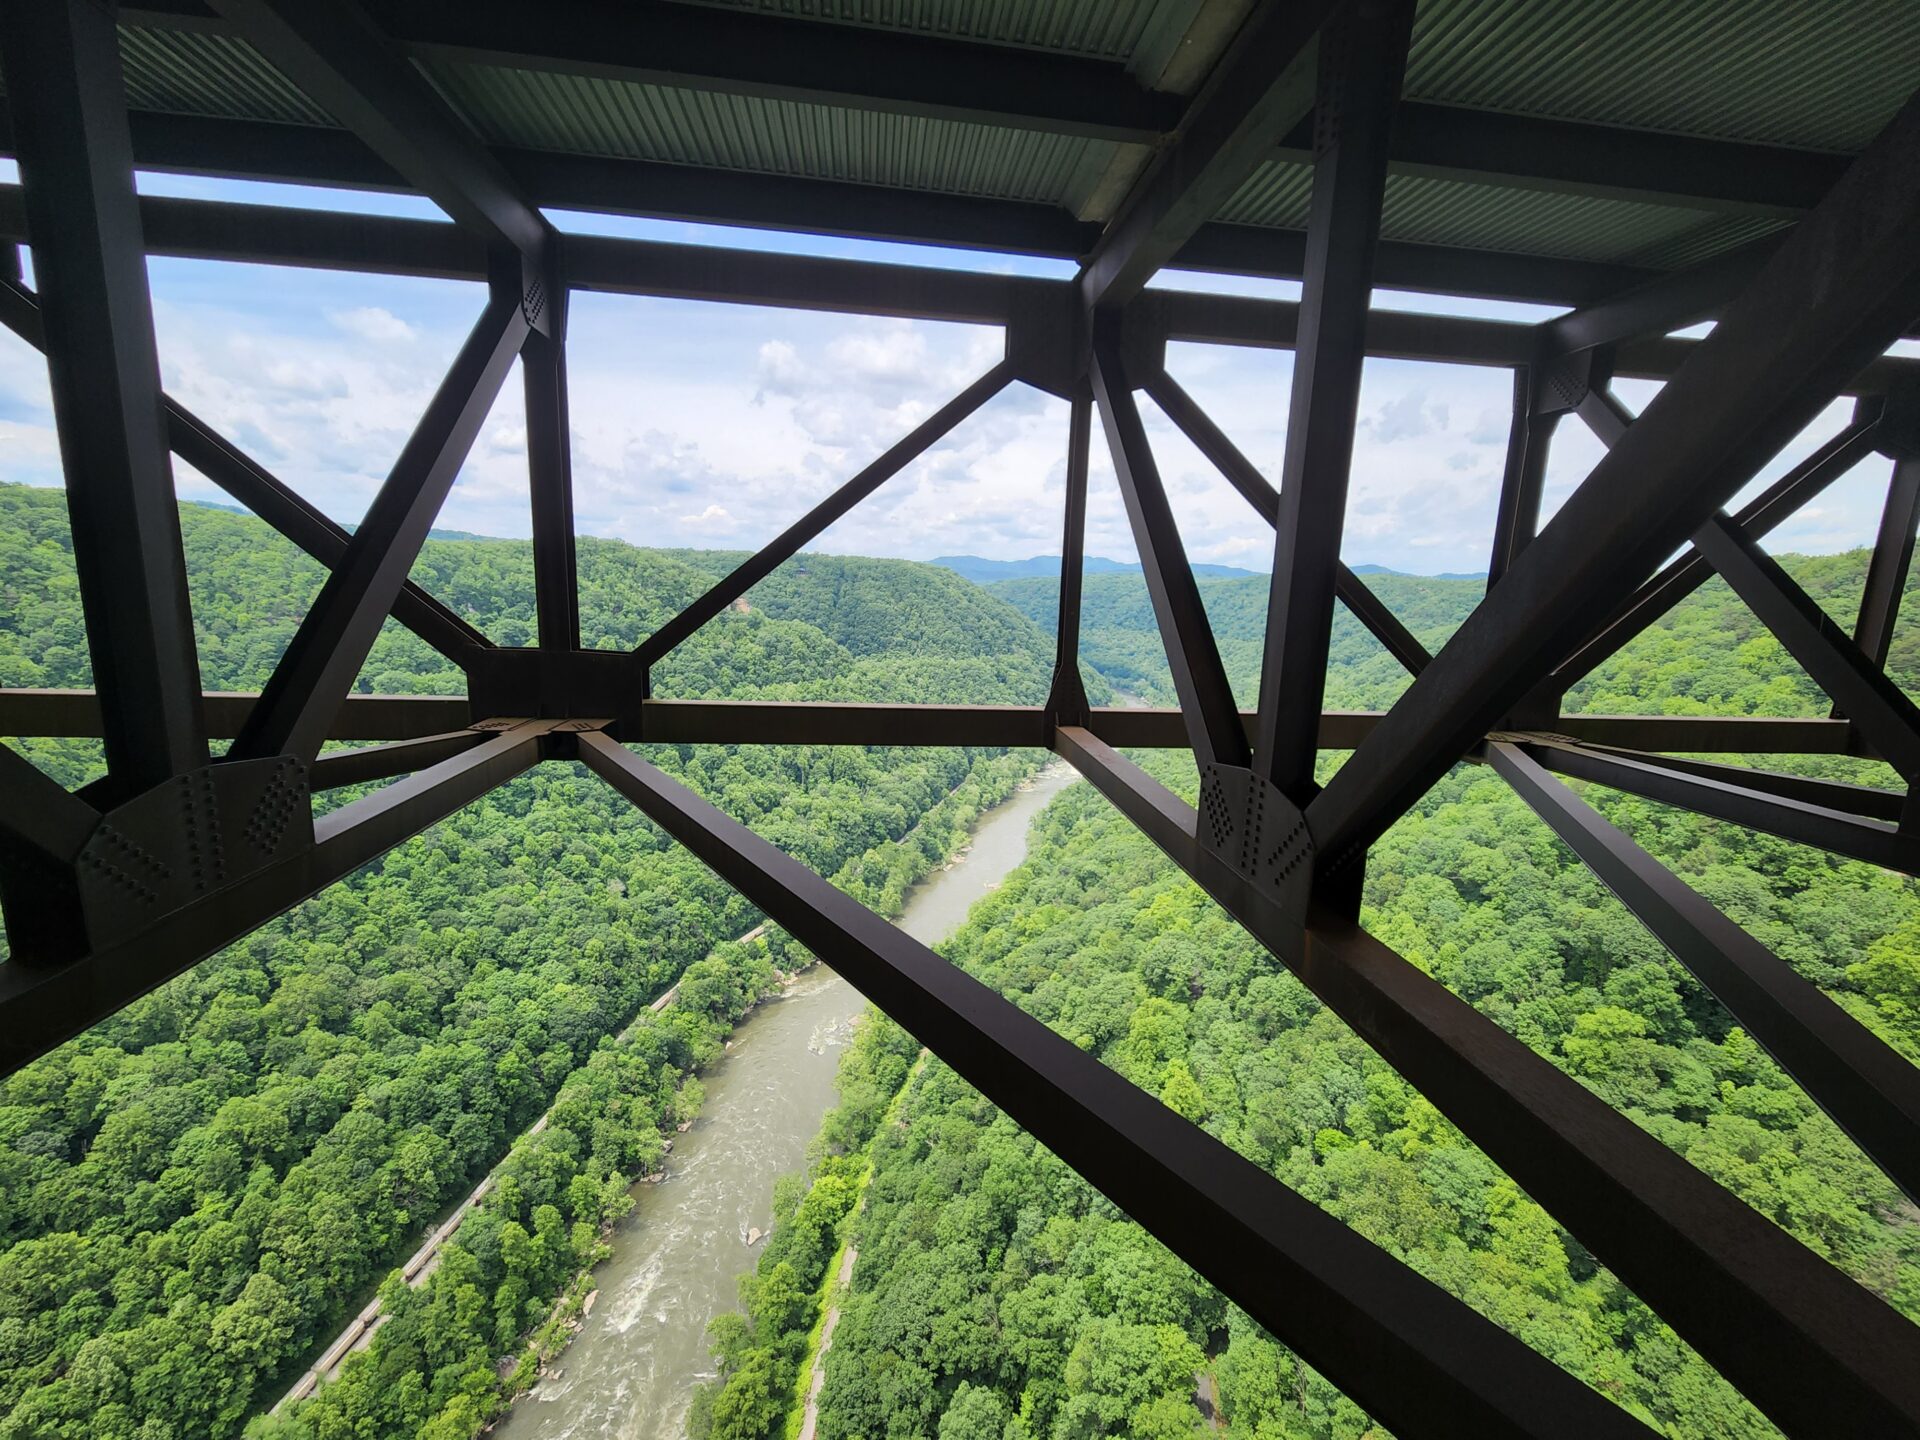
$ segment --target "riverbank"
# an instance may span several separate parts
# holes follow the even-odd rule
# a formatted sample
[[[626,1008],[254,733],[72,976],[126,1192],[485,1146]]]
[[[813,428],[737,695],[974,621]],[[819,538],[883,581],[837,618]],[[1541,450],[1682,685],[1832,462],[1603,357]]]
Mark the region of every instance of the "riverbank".
[[[776,1210],[791,1216],[796,1203],[775,1207],[776,1177],[800,1169],[834,1094],[836,1051],[852,1041],[852,1019],[866,1008],[857,993],[823,965],[800,989],[762,1005],[737,1031],[734,1049],[707,1075],[707,1104],[677,1150],[667,1183],[647,1189],[613,1238],[614,1256],[595,1272],[599,1299],[539,1386],[513,1404],[497,1429],[503,1440],[577,1440],[616,1435],[631,1440],[681,1440],[696,1383],[711,1376],[706,1326],[741,1303],[735,1282],[754,1268],[753,1231],[773,1228]],[[940,939],[1024,857],[1027,824],[1072,774],[1048,765],[1002,803],[984,812],[944,869],[937,864],[908,892],[896,924],[926,942]],[[883,1111],[899,1089],[897,1070],[874,1106]],[[919,1049],[910,1045],[902,1071]]]
[[[417,1289],[392,1270],[380,1292],[391,1322],[364,1327],[365,1348],[328,1346],[338,1374],[270,1422],[277,1425],[349,1424],[392,1408],[384,1396],[415,1382],[423,1354],[467,1356],[455,1365],[473,1369],[432,1416],[436,1436],[472,1435],[500,1414],[508,1400],[536,1378],[540,1358],[566,1337],[565,1310],[584,1301],[579,1272],[603,1258],[608,1226],[659,1185],[634,1186],[634,1178],[654,1178],[663,1157],[700,1108],[700,1073],[726,1055],[728,1037],[755,1002],[779,990],[775,973],[801,957],[781,932],[769,930],[762,945],[728,945],[683,969],[676,1004],[638,1011],[630,1043],[603,1043],[560,1085],[549,1128],[525,1131],[495,1167],[501,1182],[461,1215],[459,1228],[444,1243],[445,1264],[424,1266]],[[880,842],[840,868],[834,883],[874,905],[895,906],[914,882],[964,842],[970,824],[1032,771],[1032,757],[1007,754],[976,759],[958,782],[898,837]],[[479,1365],[485,1349],[502,1356],[497,1364]]]
[[[385,1300],[378,1292],[270,1409],[272,1416],[311,1394],[319,1385],[337,1376],[348,1355],[364,1350],[387,1318]],[[454,1206],[447,1217],[397,1270],[409,1288],[419,1288],[432,1274],[441,1249],[452,1239],[465,1219],[477,1209],[494,1187],[502,1166],[496,1164],[471,1192]],[[641,1009],[616,1038],[622,1043],[629,1039],[642,1016],[660,1013],[674,1002],[681,985],[677,982]],[[508,1146],[508,1155],[546,1130],[556,1107],[552,1106]],[[732,944],[749,944],[765,935],[769,925],[764,921],[732,940]]]

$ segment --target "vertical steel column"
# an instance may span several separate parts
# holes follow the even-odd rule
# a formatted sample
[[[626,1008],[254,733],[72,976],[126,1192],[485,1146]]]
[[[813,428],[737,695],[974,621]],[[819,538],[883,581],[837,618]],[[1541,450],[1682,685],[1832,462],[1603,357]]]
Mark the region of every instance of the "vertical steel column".
[[[1540,366],[1517,367],[1514,373],[1513,411],[1487,584],[1491,591],[1536,533],[1552,437],[1559,424],[1561,411],[1542,412],[1539,404]]]
[[[570,416],[568,400],[565,341],[569,295],[555,277],[546,286],[546,331],[531,330],[521,352],[525,403],[538,635],[541,648],[577,651],[581,644],[570,450]]]
[[[1090,708],[1079,670],[1079,643],[1092,403],[1091,390],[1083,386],[1071,399],[1055,664],[1046,710],[1052,724],[1084,724]]]
[[[1298,805],[1311,798],[1353,442],[1365,347],[1366,323],[1388,155],[1389,130],[1404,68],[1414,6],[1406,0],[1359,0],[1330,21],[1321,35],[1315,121],[1314,174],[1262,676],[1254,768]]]
[[[95,684],[100,696],[111,787],[117,796],[129,796],[208,762],[207,745],[181,535],[160,402],[160,384],[114,14],[92,0],[36,0],[0,5],[0,47],[32,238],[54,410],[64,468],[73,544]]]
[[[1884,669],[1920,526],[1920,452],[1901,455],[1895,459],[1886,502],[1871,557],[1854,635],[1855,642],[1872,663]]]

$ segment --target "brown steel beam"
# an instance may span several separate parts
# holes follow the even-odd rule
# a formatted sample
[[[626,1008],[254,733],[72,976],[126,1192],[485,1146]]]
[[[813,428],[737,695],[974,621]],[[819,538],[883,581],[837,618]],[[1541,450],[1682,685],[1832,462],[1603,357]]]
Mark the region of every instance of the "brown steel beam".
[[[472,719],[465,696],[350,695],[332,720],[326,739],[333,741],[363,741],[419,738],[463,727]],[[0,689],[0,735],[60,738],[98,738],[102,733],[103,719],[96,691],[76,688]],[[201,696],[209,733],[214,738],[236,737],[259,697],[257,693],[209,692]]]
[[[1109,335],[1095,335],[1092,382],[1111,457],[1174,686],[1187,722],[1192,749],[1200,764],[1246,765],[1250,752],[1239,722],[1233,693],[1144,430],[1118,344]]]
[[[313,821],[315,843],[124,938],[65,964],[37,966],[16,962],[0,965],[0,1075],[11,1072],[390,849],[529,768],[539,759],[548,723],[519,724],[472,749],[384,787]]]
[[[1798,1437],[1920,1433],[1920,1329],[1711,1180],[1676,1153],[1351,921],[1316,903],[1303,924],[1198,841],[1194,810],[1085,730],[1061,726],[1055,747],[1125,815],[1494,1161],[1786,1433]]]
[[[492,738],[491,731],[465,729],[445,733],[322,754],[309,766],[308,787],[314,793],[391,778],[427,768],[479,746]]]
[[[1535,191],[1678,206],[1694,210],[1792,220],[1816,205],[1844,172],[1850,156],[1787,146],[1755,144],[1442,104],[1410,102],[1393,140],[1394,173]],[[1289,139],[1295,148],[1308,142],[1298,134]]]
[[[1150,145],[1180,124],[1180,98],[1142,89],[1120,64],[986,42],[749,12],[711,13],[685,5],[638,0],[613,16],[581,0],[548,5],[536,20],[513,4],[475,3],[451,9],[432,0],[388,0],[379,13],[387,33],[419,61],[538,71],[934,118]],[[1798,148],[1725,141],[1438,104],[1415,103],[1392,151],[1395,173],[1790,220],[1813,206],[1844,170],[1847,156]],[[227,29],[202,3],[157,3],[126,7],[128,23],[219,33]],[[1275,157],[1304,156],[1311,139],[1295,130]]]
[[[558,236],[571,289],[996,325],[1056,307],[1067,281],[599,236]],[[484,281],[490,275],[484,247],[457,227],[441,222],[163,197],[143,197],[139,205],[149,254]],[[1531,362],[1536,352],[1536,325],[1375,309],[1366,317],[1369,356],[1510,368]],[[1130,322],[1175,340],[1266,348],[1293,347],[1300,308],[1291,302],[1153,289],[1134,301]],[[1613,373],[1619,376],[1661,380],[1670,378],[1696,347],[1693,341],[1656,338],[1618,346]],[[1845,388],[1854,393],[1880,393],[1920,378],[1920,359],[1882,357],[1863,367]],[[28,238],[19,187],[0,185],[0,243]],[[1385,284],[1391,246],[1382,244],[1375,280]]]
[[[1852,808],[1863,804],[1881,818],[1890,804],[1897,822],[1903,797],[1897,793],[1809,780],[1790,784],[1796,777],[1768,775],[1731,766],[1677,766],[1660,757],[1564,743],[1552,737],[1527,735],[1527,755],[1561,773],[1900,872],[1920,875],[1920,839]]]
[[[1661,335],[1713,317],[1753,280],[1780,243],[1780,237],[1770,236],[1691,267],[1654,278],[1541,323],[1543,347],[1549,354],[1563,354],[1649,335]]]
[[[937,705],[648,699],[640,705],[641,740],[660,743],[889,745],[1046,746],[1049,742],[1044,707],[1012,705]],[[1570,715],[1556,722],[1559,733],[1596,745],[1636,751],[1744,754],[1850,754],[1850,723],[1828,718]],[[362,742],[421,739],[468,727],[474,717],[464,696],[349,695],[327,731],[330,742]],[[77,689],[0,689],[0,735],[98,738],[102,720],[94,691]],[[1189,744],[1184,719],[1178,709],[1155,707],[1095,707],[1090,711],[1092,731],[1117,748],[1181,748]],[[1384,712],[1335,710],[1322,714],[1319,743],[1321,749],[1352,750],[1376,728]],[[258,695],[214,692],[202,697],[211,736],[237,736]],[[1238,723],[1251,740],[1254,712],[1241,711]]]
[[[1490,763],[1561,839],[1729,1011],[1732,1015],[1911,1199],[1920,1196],[1920,1071],[1586,804],[1519,745],[1502,742],[1488,745]]]
[[[1080,280],[1082,302],[1088,307],[1117,306],[1132,299],[1222,207],[1313,106],[1317,32],[1336,7],[1332,0],[1259,0],[1195,98],[1176,136],[1143,174],[1087,258]]]
[[[1920,526],[1920,453],[1896,458],[1862,593],[1854,634],[1854,644],[1879,669],[1885,668]]]
[[[850,982],[1009,1115],[1396,1433],[1409,1436],[1641,1436],[1649,1433],[1634,1419],[1382,1251],[999,995],[850,898],[749,830],[604,736],[582,736],[581,757],[592,770]]]
[[[1490,558],[1487,585],[1490,592],[1536,535],[1551,445],[1562,411],[1544,406],[1544,365],[1536,363],[1516,367],[1508,443],[1496,516],[1494,542]]]
[[[1796,801],[1849,815],[1892,821],[1899,819],[1905,798],[1900,792],[1866,785],[1822,779],[1739,764],[1703,760],[1681,755],[1651,753],[1586,741],[1577,747],[1585,754],[1656,765],[1663,770]],[[1560,737],[1530,737],[1528,743],[1538,748],[1559,741]],[[1545,763],[1554,768],[1550,757]]]
[[[554,0],[534,12],[511,0],[471,0],[454,8],[430,0],[385,0],[378,13],[385,31],[413,57],[427,63],[496,67],[981,124],[1150,145],[1180,119],[1180,97],[1144,89],[1116,62],[976,40],[795,18],[769,12],[717,10],[656,0],[625,0],[615,11],[587,0]],[[128,23],[219,32],[228,28],[201,4],[129,6]]]
[[[520,254],[537,270],[551,231],[546,221],[496,159],[453,113],[444,100],[353,0],[316,5],[297,0],[210,0],[213,9],[303,92],[355,133],[387,164],[464,227],[483,237],[489,247]]]
[[[571,455],[571,434],[566,355],[566,332],[569,297],[558,266],[550,265],[543,281],[547,313],[545,330],[530,329],[521,357],[525,411],[538,643],[544,648],[571,652],[581,647]]]
[[[92,674],[100,690],[110,785],[126,798],[206,763],[208,753],[184,553],[160,403],[160,379],[113,15],[91,0],[43,0],[0,7],[0,53],[25,191],[47,365]]]
[[[163,393],[160,397],[171,450],[321,564],[331,568],[346,550],[348,532],[264,469],[173,398]],[[394,617],[449,659],[459,660],[470,646],[487,646],[493,642],[410,580],[395,603]],[[0,322],[37,349],[44,345],[38,305],[34,296],[15,280],[0,278]]]
[[[1149,396],[1270,526],[1277,525],[1280,509],[1279,494],[1247,457],[1162,367],[1148,374],[1144,387]],[[1417,673],[1432,658],[1417,638],[1347,565],[1336,557],[1334,571],[1335,595],[1409,673]]]
[[[488,304],[350,541],[293,638],[228,754],[235,758],[258,758],[286,752],[311,760],[325,738],[333,717],[349,692],[530,327],[519,294],[501,294]]]
[[[1012,366],[1003,359],[894,445],[648,637],[635,651],[643,667],[651,667],[797,552],[806,544],[931,447],[1012,381]]]
[[[1881,355],[1920,309],[1920,251],[1911,240],[1920,227],[1920,99],[1910,102],[1787,242],[1628,431],[1406,693],[1362,748],[1312,803],[1308,819],[1319,855],[1334,868],[1356,857],[1584,637],[1589,616],[1615,605],[1637,578],[1649,574],[1794,435],[1873,357]]]
[[[1323,703],[1350,475],[1391,128],[1410,41],[1414,7],[1410,0],[1348,5],[1329,20],[1320,43],[1307,252],[1283,460],[1259,693],[1260,724],[1252,759],[1253,768],[1298,807],[1316,794],[1317,726]]]
[[[1052,723],[1085,723],[1090,711],[1079,662],[1085,528],[1093,401],[1085,380],[1070,401],[1068,446],[1063,512],[1063,533],[1056,627],[1056,652],[1046,711]]]
[[[1738,512],[1734,521],[1755,538],[1763,537],[1872,452],[1881,411],[1877,402],[1858,404],[1852,421]],[[1551,684],[1563,692],[1589,674],[1712,577],[1713,569],[1699,552],[1691,548],[1635,591],[1591,637],[1553,670]]]
[[[1910,783],[1920,779],[1920,711],[1901,689],[1748,533],[1723,514],[1710,518],[1695,535],[1695,545],[1710,564],[1851,721],[1869,744]]]

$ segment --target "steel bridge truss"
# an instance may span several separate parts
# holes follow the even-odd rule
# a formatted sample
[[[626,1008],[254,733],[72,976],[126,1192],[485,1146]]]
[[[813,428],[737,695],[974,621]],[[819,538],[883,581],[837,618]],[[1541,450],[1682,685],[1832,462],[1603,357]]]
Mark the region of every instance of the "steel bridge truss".
[[[138,197],[112,17],[88,0],[0,9],[11,135],[25,185],[0,194],[0,239],[32,243],[38,290],[0,275],[0,321],[47,354],[96,690],[0,692],[0,734],[102,737],[108,775],[74,794],[0,746],[0,885],[12,956],[0,970],[0,1065],[15,1068],[541,761],[582,762],[759,906],[1380,1420],[1404,1436],[1647,1436],[1640,1422],[634,755],[632,743],[1038,746],[1055,750],[1768,1416],[1792,1436],[1920,1434],[1920,1331],[1357,924],[1366,849],[1454,763],[1488,763],[1910,1197],[1920,1197],[1920,1073],[1601,816],[1556,776],[1595,783],[1916,875],[1920,713],[1884,669],[1920,517],[1920,365],[1882,357],[1920,308],[1920,102],[1844,173],[1802,176],[1786,241],[1606,295],[1539,326],[1371,311],[1372,285],[1409,263],[1377,239],[1385,173],[1411,149],[1474,146],[1435,118],[1393,129],[1413,7],[1402,0],[1260,6],[1071,282],[560,235],[535,205],[544,188],[482,147],[373,22],[348,5],[213,0],[213,9],[363,140],[380,166],[445,209],[454,225]],[[1004,359],[629,653],[582,649],[575,578],[565,344],[568,296],[581,289],[1002,325]],[[1004,388],[1021,382],[1071,405],[1056,678],[1044,706],[773,705],[654,699],[648,674],[668,653]],[[149,252],[486,280],[490,299],[364,519],[350,535],[161,390],[143,263]],[[1363,359],[1371,355],[1510,368],[1516,397],[1487,597],[1433,655],[1338,558]],[[1563,716],[1564,691],[1717,573],[1836,702],[1828,719]],[[328,569],[326,583],[262,694],[202,694],[168,452],[186,460]],[[513,360],[525,376],[539,644],[499,648],[406,576]],[[1143,389],[1276,532],[1259,707],[1236,708],[1140,417]],[[1095,413],[1107,438],[1181,705],[1174,711],[1092,709],[1077,664],[1087,466]],[[1284,143],[1310,147],[1315,172],[1298,305],[1144,289],[1261,159]],[[1894,476],[1856,627],[1839,628],[1758,545],[1767,532],[1874,450],[1894,457]],[[1164,369],[1169,339],[1295,350],[1282,481],[1272,486]],[[1322,709],[1334,604],[1344,603],[1414,678],[1384,714]],[[465,671],[466,696],[404,699],[350,693],[379,629],[390,614]],[[1538,524],[1549,439],[1568,414],[1594,429],[1608,453],[1547,526]],[[1690,757],[1846,752],[1886,760],[1904,785],[1874,789]],[[1722,508],[1825,404],[1855,394],[1854,422],[1736,514]],[[1197,809],[1124,757],[1131,747],[1190,748],[1202,775]],[[1607,388],[1617,374],[1667,381],[1637,418]],[[390,782],[316,819],[314,791]],[[1323,788],[1314,777],[1320,749],[1354,752]],[[1718,326],[1697,344],[1665,333],[1709,314]],[[1069,94],[1048,124],[1087,123]],[[329,738],[380,742],[321,755]]]

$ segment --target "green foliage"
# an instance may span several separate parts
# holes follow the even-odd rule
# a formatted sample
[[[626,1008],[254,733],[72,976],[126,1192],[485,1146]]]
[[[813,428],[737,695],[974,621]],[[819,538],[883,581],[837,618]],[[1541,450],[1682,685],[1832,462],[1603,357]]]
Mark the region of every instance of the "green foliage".
[[[1076,786],[1039,820],[1028,860],[945,947],[958,963],[1339,1218],[1672,1437],[1767,1437],[1774,1430],[1609,1272],[1090,791]],[[1354,1440],[1383,1433],[1351,1402],[1171,1256],[937,1061],[910,1087],[897,1124],[876,1134],[866,1207],[853,1224],[860,1257],[828,1360],[819,1418],[822,1440],[999,1434],[1005,1440],[1193,1434],[1201,1423],[1195,1380],[1209,1370],[1228,1430],[1268,1440]],[[1446,779],[1372,851],[1363,920],[1404,955],[1909,1316],[1920,1316],[1920,1240],[1910,1204],[1493,776],[1465,767]],[[1794,966],[1911,1056],[1920,1053],[1920,891],[1910,879],[1594,789],[1591,801]],[[1571,705],[1630,712],[1824,713],[1825,702],[1718,585],[1709,587],[1574,693]],[[1164,704],[1172,694],[1137,576],[1088,576],[1085,653],[1117,686]],[[1265,581],[1201,581],[1243,700],[1255,683]],[[1440,645],[1479,594],[1476,584],[1377,576],[1370,581],[1430,645]],[[1328,694],[1332,706],[1381,706],[1405,684],[1342,615]],[[1843,615],[1858,593],[1862,556],[1787,562],[1829,609]],[[1045,626],[1052,615],[1051,582],[1018,580],[991,587]],[[1166,782],[1192,793],[1192,769],[1163,756],[1148,762]],[[1837,758],[1804,761],[1811,772],[1870,779],[1871,770]],[[1894,672],[1914,681],[1912,632],[1903,630]]]
[[[527,1376],[550,1315],[627,1201],[627,1184],[660,1163],[664,1133],[699,1106],[698,1067],[719,1053],[730,1024],[801,952],[777,929],[756,947],[722,944],[758,919],[751,908],[585,771],[548,765],[490,796],[0,1083],[0,1436],[236,1435],[381,1286],[390,1319],[337,1380],[261,1434],[472,1435]],[[1052,644],[1018,614],[930,566],[808,558],[690,640],[658,673],[663,694],[868,699],[1032,700],[1044,691]],[[1031,759],[976,751],[653,747],[648,757],[868,903],[889,909],[1031,765]],[[213,690],[258,688],[320,585],[320,570],[248,516],[192,504],[181,509],[204,683]],[[0,485],[0,684],[83,685],[90,683],[61,492]],[[591,643],[632,643],[708,585],[725,560],[586,540],[579,561]],[[524,542],[431,541],[414,575],[505,644],[532,637],[532,573]],[[361,691],[429,693],[461,690],[464,680],[410,634],[389,623],[358,681]],[[499,1182],[418,1289],[384,1276],[497,1163]],[[49,741],[20,748],[68,784],[97,774],[98,746]],[[654,1017],[643,1006],[678,980],[682,1003]],[[976,664],[974,630],[1001,646],[985,669]],[[546,1129],[512,1143],[551,1104]]]

